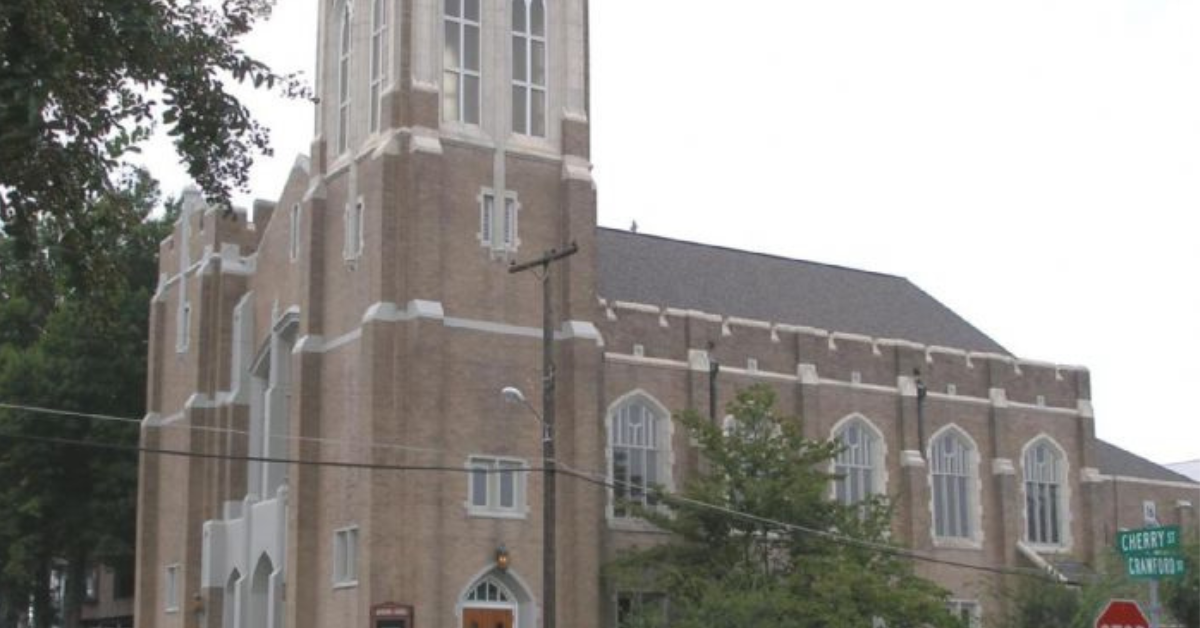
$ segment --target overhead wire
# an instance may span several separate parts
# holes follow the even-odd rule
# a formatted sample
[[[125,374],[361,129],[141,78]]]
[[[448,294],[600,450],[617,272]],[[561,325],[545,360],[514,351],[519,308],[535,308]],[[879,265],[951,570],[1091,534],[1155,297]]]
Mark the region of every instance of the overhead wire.
[[[0,409],[103,421],[142,425],[144,420],[129,417],[55,409],[38,406],[0,402]],[[427,453],[453,453],[443,449],[418,447],[395,443],[362,441],[358,440],[292,435],[278,437],[272,437],[301,442],[311,442],[320,444],[345,445]],[[176,429],[202,432],[250,436],[250,431],[211,426],[175,423],[155,425],[161,429]]]
[[[76,439],[0,432],[0,437],[59,445],[86,447],[127,452],[192,458],[367,470],[424,472],[485,473],[527,473],[548,471],[546,467],[492,468],[431,464],[399,464],[297,459],[281,457],[214,453],[104,442],[88,439]],[[942,558],[899,546],[887,544],[765,517],[727,507],[698,500],[677,493],[656,490],[657,494],[666,501],[719,513],[744,520],[817,537],[839,545],[857,547],[915,561],[995,574],[1047,578],[1047,573],[1039,569],[985,565]],[[646,490],[644,486],[609,478],[604,474],[577,469],[561,461],[552,459],[554,471],[607,489],[632,488]],[[142,423],[140,420],[101,414],[52,409],[18,404],[0,403],[0,408],[21,410],[69,417]],[[415,450],[430,453],[451,453],[444,450],[396,446],[403,451]],[[1078,586],[1079,582],[1067,580],[1064,584]]]

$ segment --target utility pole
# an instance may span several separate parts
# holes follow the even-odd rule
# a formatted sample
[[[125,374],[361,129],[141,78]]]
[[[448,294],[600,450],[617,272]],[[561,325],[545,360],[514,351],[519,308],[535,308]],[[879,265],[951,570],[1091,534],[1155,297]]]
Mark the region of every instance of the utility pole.
[[[553,339],[554,323],[551,287],[551,265],[578,252],[578,245],[573,242],[563,250],[552,249],[539,258],[522,264],[513,263],[509,268],[509,274],[540,268],[543,298],[543,393],[542,404],[543,448],[543,628],[556,628],[556,482],[554,440],[555,412],[555,385],[556,375],[553,357]]]

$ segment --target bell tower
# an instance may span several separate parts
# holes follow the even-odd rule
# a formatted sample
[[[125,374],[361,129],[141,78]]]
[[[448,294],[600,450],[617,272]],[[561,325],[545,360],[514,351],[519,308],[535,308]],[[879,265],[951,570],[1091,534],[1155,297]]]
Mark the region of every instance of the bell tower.
[[[543,283],[528,273],[509,273],[510,266],[577,243],[580,252],[554,265],[550,279],[556,388],[555,457],[577,469],[604,468],[603,422],[597,413],[602,352],[596,325],[596,196],[590,164],[587,0],[320,0],[316,126],[301,204],[306,247],[298,263],[301,323],[299,350],[322,400],[301,409],[300,434],[317,438],[345,433],[376,443],[402,443],[406,450],[373,452],[375,462],[437,468],[541,468],[543,435],[524,407],[504,403],[500,390],[514,385],[536,400],[542,387]],[[350,483],[336,497],[326,490],[342,472],[300,470],[289,485],[297,514],[310,503],[322,504],[320,517],[297,517],[288,542],[296,571],[320,570],[307,548],[323,546],[333,532],[359,526],[358,586],[351,592],[359,604],[409,604],[433,626],[459,626],[480,600],[471,597],[478,586],[499,583],[506,591],[512,620],[536,627],[542,603],[543,476],[534,470],[499,479],[468,483],[460,472],[413,474],[381,469]],[[601,616],[599,522],[604,520],[604,491],[558,476],[557,573],[558,626],[594,627]],[[287,625],[335,625],[338,617],[320,582],[296,582]],[[495,571],[497,547],[512,555],[511,567]]]
[[[319,94],[309,195],[325,200],[329,217],[344,214],[326,227],[342,231],[342,256],[348,267],[369,276],[371,302],[435,301],[479,315],[527,318],[536,312],[516,313],[516,302],[537,304],[536,295],[519,287],[527,282],[505,276],[505,265],[577,241],[582,253],[568,265],[564,308],[588,313],[595,302],[594,257],[595,198],[589,157],[587,0],[321,0],[316,90]]]

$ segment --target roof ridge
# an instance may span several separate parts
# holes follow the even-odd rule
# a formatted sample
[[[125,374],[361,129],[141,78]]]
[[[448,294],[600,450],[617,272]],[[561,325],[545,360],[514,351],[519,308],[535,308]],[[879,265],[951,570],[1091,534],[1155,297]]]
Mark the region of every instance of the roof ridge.
[[[1105,445],[1122,453],[1137,459],[1142,462],[1149,464],[1166,473],[1177,477],[1176,481],[1200,485],[1200,482],[1193,479],[1170,468],[1166,465],[1157,462],[1105,439],[1097,438],[1097,443]]]
[[[772,259],[782,261],[804,264],[869,275],[912,282],[905,276],[835,264],[791,257],[783,255],[734,247],[728,245],[707,243],[667,236],[630,231],[623,229],[597,225],[597,230],[602,230],[625,236],[651,239],[692,246],[702,247]]]

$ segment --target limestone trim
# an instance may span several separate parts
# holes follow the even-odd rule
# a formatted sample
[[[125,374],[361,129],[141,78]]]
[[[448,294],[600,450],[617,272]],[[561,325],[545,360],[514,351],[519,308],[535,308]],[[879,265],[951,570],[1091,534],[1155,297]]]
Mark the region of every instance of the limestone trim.
[[[1012,401],[1008,401],[1006,405],[1010,408],[1033,411],[1049,414],[1053,414],[1076,417],[1080,415],[1078,408],[1064,408],[1038,405]]]
[[[687,371],[690,367],[688,363],[680,361],[661,358],[656,358],[610,352],[604,354],[606,360],[614,363],[653,367]]]
[[[829,339],[834,350],[838,341],[859,341],[875,345],[877,354],[879,346],[909,348],[924,351],[928,354],[948,354],[962,357],[970,364],[976,359],[991,359],[1012,365],[1015,371],[1019,372],[1022,366],[1053,368],[1060,372],[1088,372],[1087,367],[1058,364],[987,352],[978,352],[936,345],[928,345],[904,339],[876,337],[861,334],[745,318],[729,319],[721,315],[697,310],[685,310],[677,308],[663,307],[640,303],[608,301],[601,297],[600,304],[609,308],[630,309],[648,312],[664,311],[669,316],[686,317],[716,323],[725,323],[737,320],[736,324],[774,330],[780,332],[812,335]]]
[[[903,450],[901,453],[900,463],[902,467],[909,468],[922,468],[926,466],[926,461],[921,452],[916,450]]]
[[[1016,476],[1016,468],[1011,458],[994,458],[992,461],[992,474],[995,476]]]

